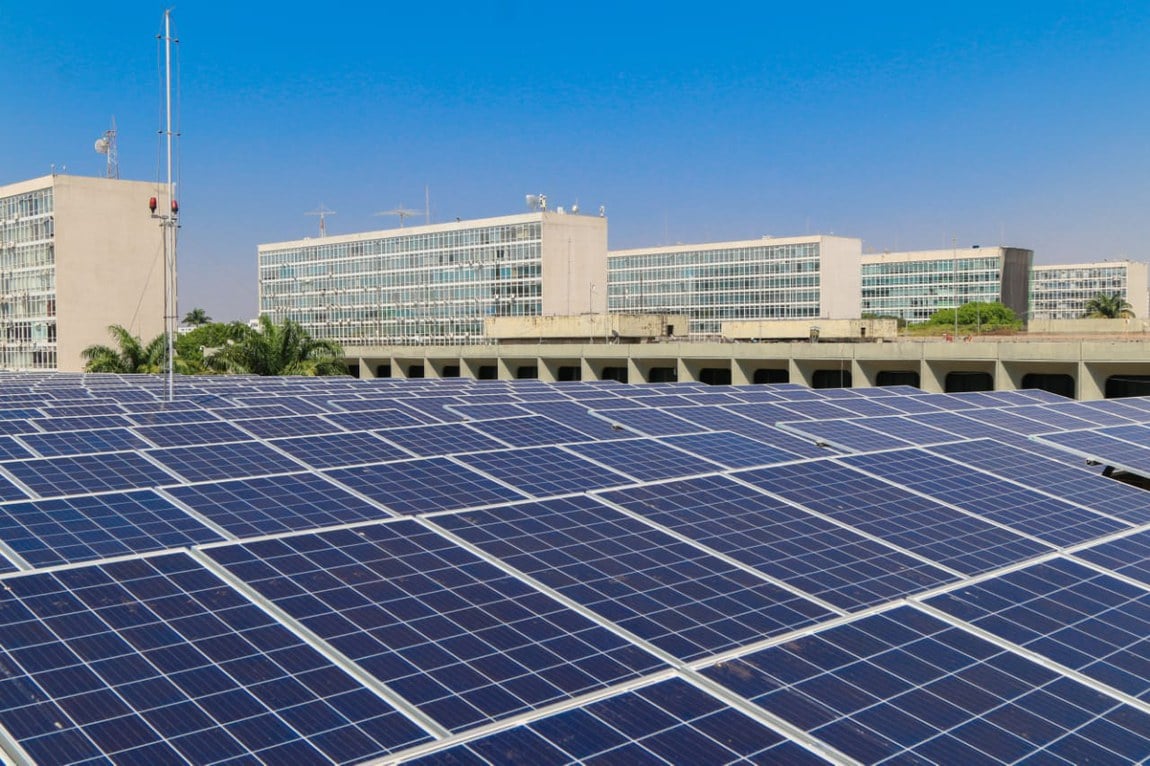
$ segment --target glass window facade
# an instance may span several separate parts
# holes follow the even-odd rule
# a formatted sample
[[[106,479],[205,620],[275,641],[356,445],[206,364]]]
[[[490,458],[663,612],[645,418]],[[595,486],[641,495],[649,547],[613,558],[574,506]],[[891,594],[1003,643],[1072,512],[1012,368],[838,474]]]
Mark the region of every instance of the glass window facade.
[[[689,331],[691,335],[718,336],[723,320],[812,318],[820,316],[820,243],[816,241],[781,244],[751,242],[729,243],[691,248],[659,248],[648,251],[622,251],[609,255],[609,308],[611,312],[687,314],[690,321]]]
[[[260,312],[279,322],[289,318],[301,324],[313,337],[338,341],[345,346],[466,344],[484,342],[483,319],[489,316],[536,316],[542,313],[542,243],[540,222],[501,223],[494,219],[458,228],[391,232],[261,246],[259,253]]]
[[[1052,267],[1038,267],[1033,270],[1030,300],[1032,317],[1038,319],[1076,319],[1083,317],[1086,302],[1100,293],[1111,295],[1116,293],[1136,307],[1138,302],[1129,294],[1129,263],[1116,262],[1108,264],[1093,264]]]
[[[0,369],[15,370],[27,369],[54,370],[57,365],[57,345],[53,189],[48,187],[14,195],[0,197]]]
[[[897,317],[912,323],[925,321],[936,311],[972,302],[994,302],[1002,300],[1002,260],[998,255],[972,256],[958,254],[949,258],[894,258],[886,260],[864,258],[862,269],[862,313]]]

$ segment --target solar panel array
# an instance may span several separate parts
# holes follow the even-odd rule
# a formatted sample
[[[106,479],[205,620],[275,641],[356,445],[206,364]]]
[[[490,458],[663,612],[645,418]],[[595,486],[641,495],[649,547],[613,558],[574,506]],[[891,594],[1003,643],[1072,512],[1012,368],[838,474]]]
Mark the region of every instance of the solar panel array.
[[[18,374],[0,376],[0,760],[12,763],[389,763],[440,764],[525,763],[1126,763],[1150,759],[1150,492],[1117,478],[1150,474],[1150,400],[1079,402],[1031,391],[945,395],[902,387],[813,390],[791,385],[726,386],[436,379],[384,380],[224,377],[181,378],[173,402],[155,376]]]

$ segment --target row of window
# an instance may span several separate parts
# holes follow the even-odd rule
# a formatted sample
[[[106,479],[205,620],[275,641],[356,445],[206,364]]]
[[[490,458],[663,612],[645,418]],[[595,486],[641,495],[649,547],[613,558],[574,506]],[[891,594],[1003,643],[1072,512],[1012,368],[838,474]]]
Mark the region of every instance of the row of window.
[[[0,231],[9,226],[19,222],[23,219],[36,216],[50,215],[53,211],[54,197],[52,188],[45,188],[21,194],[4,197],[0,197]]]

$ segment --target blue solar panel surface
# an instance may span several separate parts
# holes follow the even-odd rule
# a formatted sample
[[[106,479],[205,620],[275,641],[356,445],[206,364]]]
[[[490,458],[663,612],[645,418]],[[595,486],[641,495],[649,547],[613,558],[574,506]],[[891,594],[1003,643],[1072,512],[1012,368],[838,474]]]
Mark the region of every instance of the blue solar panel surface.
[[[796,385],[725,386],[443,379],[371,380],[229,376],[178,379],[175,402],[158,376],[13,373],[0,382],[0,592],[0,752],[17,763],[365,763],[697,763],[764,762],[1127,763],[1150,759],[1150,531],[1150,492],[1127,472],[1149,442],[1150,400],[1075,402],[1039,392],[928,394],[907,387],[815,390]],[[1107,447],[1108,472],[1069,445],[1085,437]],[[852,454],[816,446],[835,435]],[[791,420],[802,438],[772,425]]]

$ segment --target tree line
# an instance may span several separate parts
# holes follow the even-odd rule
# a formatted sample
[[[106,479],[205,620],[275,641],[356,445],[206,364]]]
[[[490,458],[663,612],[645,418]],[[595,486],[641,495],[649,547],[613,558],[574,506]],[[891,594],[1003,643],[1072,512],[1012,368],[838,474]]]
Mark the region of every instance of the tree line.
[[[174,343],[174,371],[181,374],[249,374],[270,376],[281,375],[347,375],[348,371],[341,346],[333,341],[315,339],[295,321],[286,319],[278,325],[266,316],[260,316],[256,328],[241,322],[215,323],[200,309],[195,309],[184,318],[184,324],[195,325],[195,329],[177,336]],[[108,327],[113,345],[91,345],[82,352],[86,372],[135,373],[159,373],[167,370],[168,340],[165,332],[145,343],[120,325]]]

